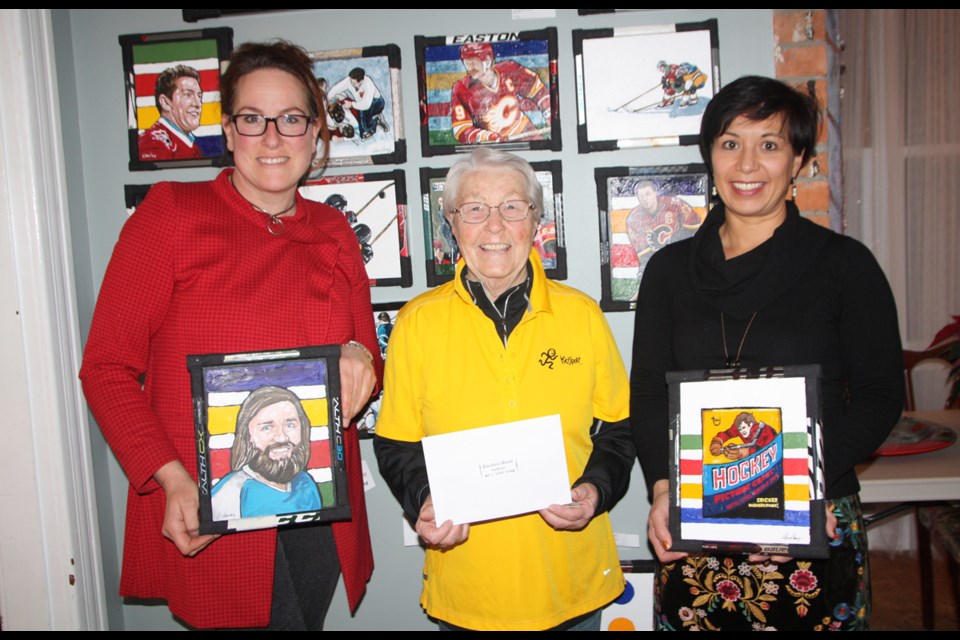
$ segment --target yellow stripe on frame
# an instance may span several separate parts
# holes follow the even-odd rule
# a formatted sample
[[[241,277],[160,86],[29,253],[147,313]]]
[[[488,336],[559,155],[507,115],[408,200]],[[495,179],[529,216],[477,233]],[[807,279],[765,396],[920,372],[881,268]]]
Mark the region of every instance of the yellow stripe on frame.
[[[312,426],[319,427],[328,425],[328,405],[326,397],[317,399],[302,400],[301,403],[305,410]]]
[[[212,435],[221,435],[235,432],[237,416],[239,412],[239,405],[233,405],[221,407],[208,407],[207,416],[208,421],[207,426],[208,432]]]
[[[682,484],[680,494],[682,499],[698,499],[702,500],[703,496],[703,487],[699,484]]]
[[[160,117],[159,111],[156,106],[149,107],[137,107],[137,123],[138,129],[143,130],[149,129]],[[203,125],[219,125],[221,122],[221,105],[218,101],[217,103],[203,103],[200,124]]]

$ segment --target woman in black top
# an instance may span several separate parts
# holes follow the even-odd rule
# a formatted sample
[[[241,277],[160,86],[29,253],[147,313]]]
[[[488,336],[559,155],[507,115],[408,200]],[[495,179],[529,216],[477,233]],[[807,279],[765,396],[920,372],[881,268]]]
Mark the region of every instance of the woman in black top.
[[[657,626],[662,629],[867,629],[870,608],[866,543],[854,467],[876,449],[898,420],[903,404],[902,358],[896,310],[892,294],[878,263],[863,245],[804,219],[788,196],[799,172],[814,154],[820,117],[815,100],[777,81],[760,77],[743,77],[725,87],[709,102],[702,121],[700,147],[720,200],[693,238],[665,247],[652,258],[644,273],[638,297],[631,376],[631,426],[652,500],[647,533],[660,563],[657,597]],[[668,452],[666,371],[768,366],[813,363],[821,365],[828,535],[832,539],[830,560],[810,562],[779,557],[740,556],[724,557],[692,556],[670,551],[672,541],[668,528]]]

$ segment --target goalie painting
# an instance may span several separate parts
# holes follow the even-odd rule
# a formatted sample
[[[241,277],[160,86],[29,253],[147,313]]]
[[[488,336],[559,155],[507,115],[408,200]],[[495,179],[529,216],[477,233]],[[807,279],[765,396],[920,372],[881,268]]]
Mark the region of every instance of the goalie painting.
[[[737,408],[733,409],[708,409],[702,411],[703,442],[710,442],[704,454],[703,475],[703,518],[733,518],[744,517],[782,521],[784,514],[783,449],[781,414],[779,408]]]

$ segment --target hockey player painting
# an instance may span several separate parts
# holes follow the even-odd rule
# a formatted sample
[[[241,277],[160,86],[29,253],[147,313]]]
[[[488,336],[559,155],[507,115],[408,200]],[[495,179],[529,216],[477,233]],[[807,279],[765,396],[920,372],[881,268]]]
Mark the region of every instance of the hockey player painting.
[[[496,63],[493,48],[489,43],[466,43],[460,47],[460,56],[467,74],[453,85],[451,102],[453,135],[462,144],[527,140],[541,140],[550,136],[550,93],[536,73],[512,60]],[[541,117],[540,127],[531,122],[530,112],[537,112]]]

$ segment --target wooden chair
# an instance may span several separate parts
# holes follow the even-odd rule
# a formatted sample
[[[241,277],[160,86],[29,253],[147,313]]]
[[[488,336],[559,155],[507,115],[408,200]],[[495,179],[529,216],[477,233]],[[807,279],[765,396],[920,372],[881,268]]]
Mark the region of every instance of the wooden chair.
[[[929,506],[917,506],[914,512],[920,570],[922,626],[927,630],[933,630],[935,621],[932,555],[932,546],[935,540],[939,542],[945,552],[954,595],[960,612],[960,589],[958,589],[958,563],[960,563],[960,505],[943,503]],[[950,362],[944,357],[951,343],[922,351],[903,350],[905,383],[905,411],[916,411],[913,381],[912,377],[915,367],[923,362],[940,361],[950,367]],[[950,408],[950,404],[947,400],[944,408]]]

